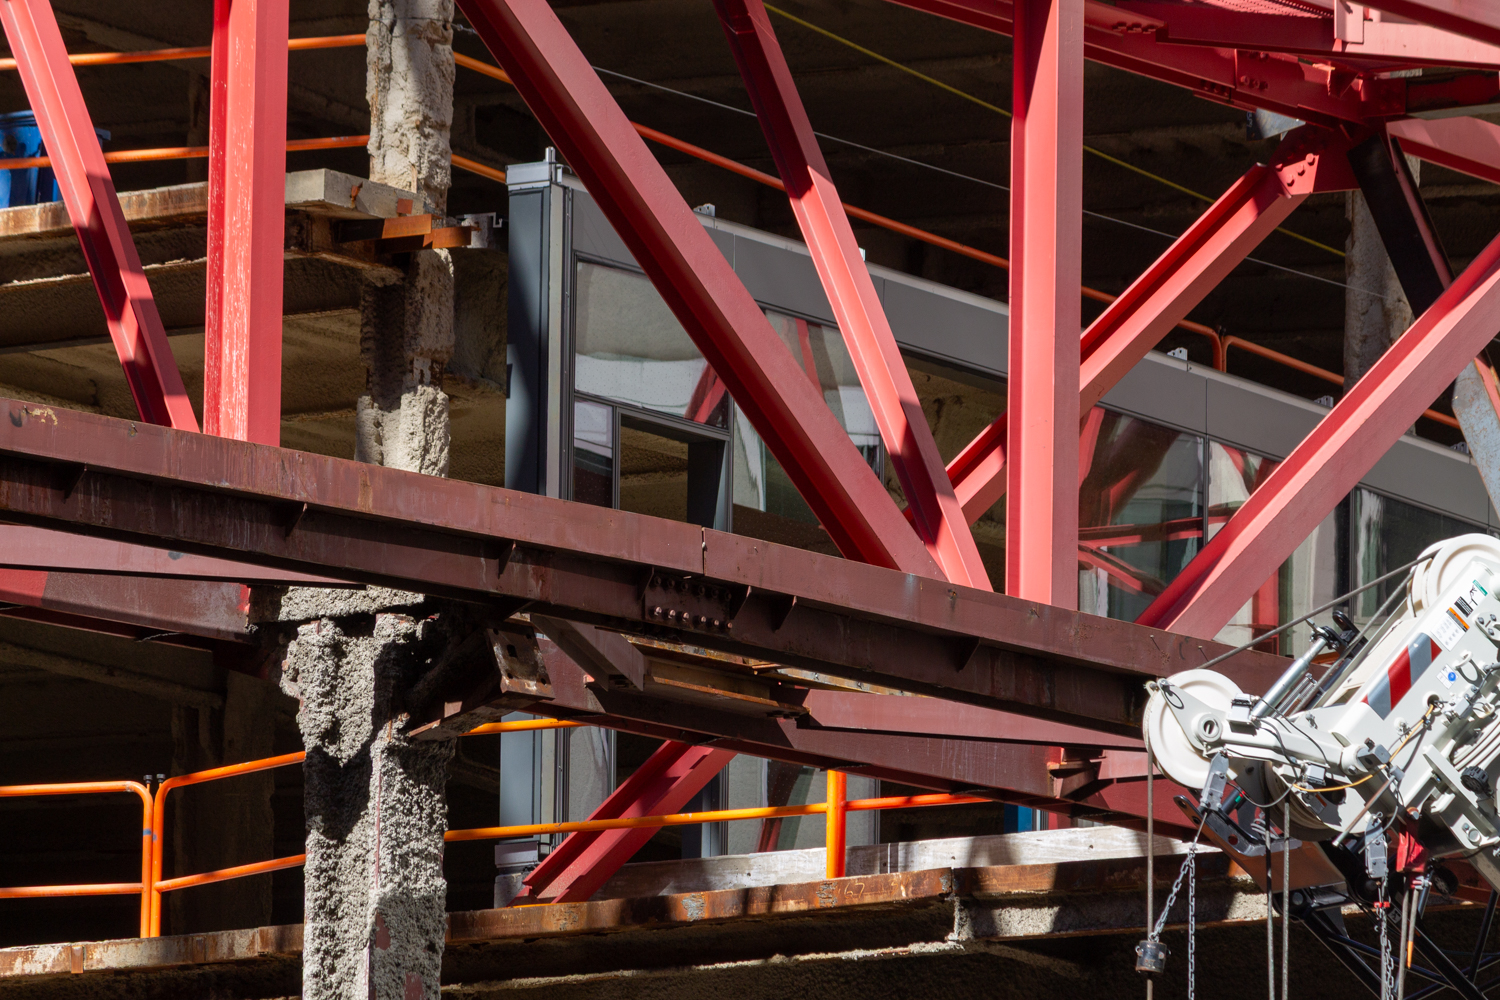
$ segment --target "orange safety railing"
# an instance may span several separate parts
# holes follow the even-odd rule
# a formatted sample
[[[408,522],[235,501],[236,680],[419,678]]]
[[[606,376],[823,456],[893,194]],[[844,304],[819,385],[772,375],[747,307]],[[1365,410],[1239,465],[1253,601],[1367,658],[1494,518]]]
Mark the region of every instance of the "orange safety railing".
[[[150,888],[143,918],[143,936],[159,936],[161,923],[161,895],[166,892],[266,873],[302,865],[306,859],[302,854],[168,879],[163,879],[164,825],[167,795],[175,789],[300,763],[306,759],[305,751],[216,768],[168,778],[159,785],[149,810],[147,828],[149,861],[146,868],[146,882]],[[463,735],[469,736],[525,731],[550,730],[580,727],[583,723],[549,719],[532,719],[481,725]]]
[[[143,816],[141,835],[141,880],[133,883],[80,884],[0,888],[0,899],[104,895],[125,895],[139,893],[141,897],[140,932],[142,937],[150,935],[149,887],[152,879],[152,839],[151,824],[153,804],[151,793],[143,783],[132,781],[85,782],[0,786],[0,798],[94,794],[129,793],[137,795],[142,802]]]
[[[0,888],[0,899],[140,893],[141,897],[140,936],[160,936],[163,893],[271,872],[305,864],[305,853],[195,874],[163,879],[165,814],[168,796],[176,789],[302,763],[307,754],[300,752],[176,776],[162,781],[154,796],[144,784],[128,781],[0,786],[0,797],[132,792],[140,797],[143,807],[142,850],[142,879],[138,882]],[[827,802],[803,805],[741,808],[647,816],[479,828],[447,831],[444,840],[450,842],[497,840],[539,835],[794,817],[824,814],[830,819],[825,823],[828,878],[842,877],[844,870],[846,813],[991,802],[983,797],[941,793],[846,800],[846,776],[841,772],[829,771]],[[483,725],[464,735],[576,728],[584,723],[543,718]]]

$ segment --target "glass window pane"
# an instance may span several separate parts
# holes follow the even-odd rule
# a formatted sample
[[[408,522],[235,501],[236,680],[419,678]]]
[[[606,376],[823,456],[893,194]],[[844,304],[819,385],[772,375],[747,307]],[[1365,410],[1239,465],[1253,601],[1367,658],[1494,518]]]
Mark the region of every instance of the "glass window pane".
[[[882,471],[881,440],[872,410],[840,331],[836,328],[767,310],[767,318],[800,366],[820,389],[824,399],[838,421],[878,474]]]
[[[573,500],[605,507],[614,507],[614,412],[612,407],[585,400],[575,400],[573,435]]]
[[[580,261],[577,268],[575,324],[575,388],[587,393],[721,427],[727,426],[728,401],[721,382],[648,280],[633,272]]]
[[[1324,519],[1270,578],[1265,579],[1252,597],[1216,636],[1217,641],[1236,646],[1245,644],[1331,600],[1340,593],[1345,576],[1341,564],[1341,515],[1336,511]],[[1213,537],[1277,467],[1278,461],[1213,441],[1210,445],[1209,538]],[[1311,638],[1311,626],[1303,623],[1268,641],[1260,647],[1270,652],[1293,656],[1305,650]],[[1327,615],[1320,617],[1320,624],[1329,622]]]
[[[1417,558],[1426,546],[1460,534],[1485,531],[1481,526],[1406,503],[1360,488],[1354,493],[1353,530],[1353,553],[1355,586],[1359,586]],[[1376,612],[1395,587],[1403,586],[1399,577],[1361,594],[1355,600],[1354,617],[1361,624]]]
[[[1086,471],[1079,492],[1080,610],[1130,620],[1138,616],[1199,550],[1204,529],[1200,437],[1096,407],[1089,415],[1082,443]]]

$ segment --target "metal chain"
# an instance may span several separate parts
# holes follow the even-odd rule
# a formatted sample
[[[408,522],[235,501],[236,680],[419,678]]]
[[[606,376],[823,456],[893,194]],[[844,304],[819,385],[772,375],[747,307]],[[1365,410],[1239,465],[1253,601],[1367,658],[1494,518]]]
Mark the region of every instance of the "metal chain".
[[[1154,775],[1155,765],[1154,754],[1150,743],[1149,728],[1143,729],[1143,742],[1146,753],[1146,831],[1147,835],[1146,854],[1147,869],[1146,902],[1146,923],[1148,940],[1155,940],[1152,933],[1154,898],[1154,859],[1156,851],[1154,836]],[[1154,987],[1153,978],[1149,976],[1146,979],[1146,1000],[1154,1000]]]
[[[1282,947],[1281,951],[1282,975],[1281,1000],[1288,1000],[1289,992],[1289,936],[1290,904],[1290,795],[1284,804],[1283,837],[1283,852],[1282,925]]]
[[[1189,845],[1187,855],[1177,877],[1161,910],[1157,922],[1148,937],[1153,942],[1158,941],[1166,923],[1170,911],[1185,880],[1195,868],[1194,860],[1199,845],[1195,842]],[[1190,907],[1193,898],[1190,893]]]
[[[1190,849],[1187,860],[1188,880],[1188,981],[1187,992],[1188,1000],[1195,1000],[1196,964],[1196,847],[1196,842]]]
[[[1391,1000],[1393,975],[1394,971],[1388,931],[1386,888],[1383,878],[1379,883],[1377,892],[1376,915],[1379,928],[1379,935],[1381,959],[1381,1000]]]

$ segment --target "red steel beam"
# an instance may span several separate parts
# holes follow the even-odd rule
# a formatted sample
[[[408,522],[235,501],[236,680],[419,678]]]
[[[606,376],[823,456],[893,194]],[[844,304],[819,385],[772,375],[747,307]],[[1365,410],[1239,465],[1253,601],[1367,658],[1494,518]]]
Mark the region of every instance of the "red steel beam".
[[[137,252],[51,6],[48,0],[8,0],[0,4],[0,19],[53,166],[64,202],[77,234],[132,395],[143,420],[195,432],[198,426]]]
[[[1456,117],[1436,120],[1408,119],[1388,123],[1387,130],[1389,136],[1398,141],[1401,151],[1423,160],[1494,183],[1500,183],[1500,127],[1471,117]]]
[[[1378,9],[1456,34],[1500,46],[1500,4],[1493,0],[1379,0]]]
[[[990,583],[904,362],[802,102],[761,0],[715,0],[715,5],[813,261],[873,411],[908,504],[917,532],[950,580],[988,590]]]
[[[1268,164],[1252,167],[1083,332],[1080,342],[1080,411],[1086,413],[1276,227],[1312,193],[1346,190],[1357,186],[1344,156],[1348,144],[1340,134],[1306,125],[1287,135]],[[949,463],[948,471],[968,522],[973,523],[1006,493],[1007,413],[1002,413]]]
[[[641,828],[572,833],[525,878],[521,892],[514,899],[512,905],[541,902],[579,902],[587,900],[661,828],[656,826]],[[676,814],[734,758],[734,751],[701,747],[668,740],[624,783],[589,815],[590,820]]]
[[[1357,75],[1357,69],[1332,65],[1332,61],[1302,59],[1295,55],[1162,42],[1157,37],[1165,25],[1157,19],[1086,0],[1084,52],[1087,59],[1184,88],[1207,100],[1248,109],[1265,109],[1331,127],[1346,122],[1365,124],[1369,119],[1394,117],[1406,112],[1407,80]],[[1013,5],[1005,0],[890,0],[894,3],[1002,34],[1013,34]]]
[[[776,334],[757,305],[545,0],[458,0],[463,12],[605,213],[675,315],[726,385],[841,551],[848,557],[929,577],[941,577],[941,571]]]
[[[1500,306],[1500,240],[1498,236],[1345,396],[1138,619],[1139,624],[1205,637],[1214,635],[1400,437],[1494,335],[1494,317]]]
[[[286,110],[289,0],[216,0],[211,72],[209,285],[205,333],[205,429],[211,434],[272,445],[280,444]]]
[[[1080,327],[1083,73],[1083,0],[1017,0],[1014,45],[1014,115],[1012,123],[1010,309],[1007,436],[1009,497],[1006,514],[1006,593],[1060,607],[1077,607],[1077,484],[1079,405],[1079,342],[1074,332]]]
[[[1377,21],[1352,20],[1344,38],[1336,35],[1335,16],[1316,17],[1252,12],[1207,4],[1187,4],[1148,0],[1122,0],[1116,8],[1164,22],[1157,40],[1175,43],[1314,56],[1344,64],[1365,65],[1374,70],[1385,70],[1394,65],[1470,66],[1488,68],[1500,65],[1500,47],[1424,25],[1387,20]]]

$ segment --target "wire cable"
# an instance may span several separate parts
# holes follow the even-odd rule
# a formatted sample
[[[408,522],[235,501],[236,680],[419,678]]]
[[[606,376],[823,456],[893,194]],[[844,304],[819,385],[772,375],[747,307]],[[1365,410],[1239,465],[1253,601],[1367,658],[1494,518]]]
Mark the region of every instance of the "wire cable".
[[[765,9],[805,28],[955,95],[1008,118],[1014,113],[927,75],[819,26],[766,3]],[[1087,153],[1195,198],[1211,204],[1215,199],[1085,144],[1082,148]],[[1347,255],[1342,251],[1282,227],[1277,227],[1276,231],[1343,258]]]
[[[822,139],[912,166],[1008,193],[1010,186],[874,147],[836,135],[814,130],[814,135]],[[746,117],[759,117],[753,111],[606,68],[594,66],[596,72],[637,85],[690,100]],[[1388,302],[1404,302],[1403,298],[1359,287],[1246,254],[1244,261]],[[1082,212],[1086,216],[1174,241],[1181,235],[1084,208]]]

